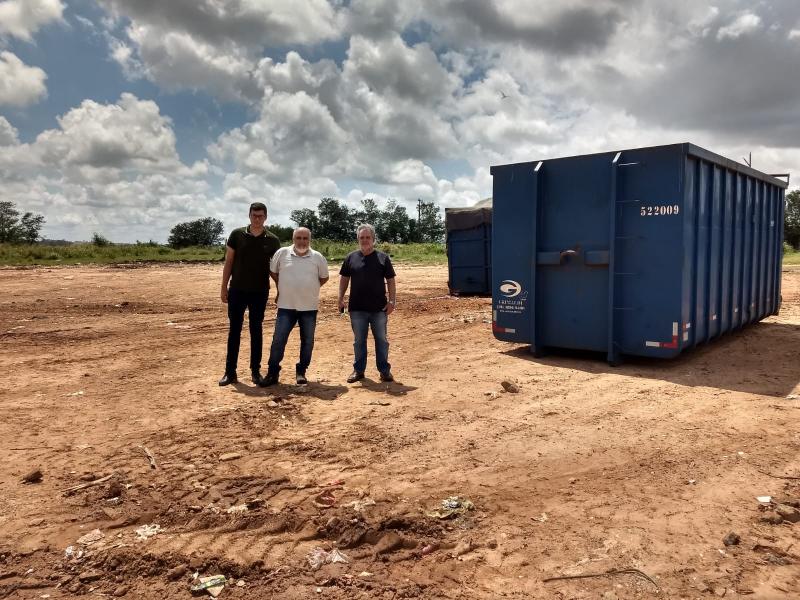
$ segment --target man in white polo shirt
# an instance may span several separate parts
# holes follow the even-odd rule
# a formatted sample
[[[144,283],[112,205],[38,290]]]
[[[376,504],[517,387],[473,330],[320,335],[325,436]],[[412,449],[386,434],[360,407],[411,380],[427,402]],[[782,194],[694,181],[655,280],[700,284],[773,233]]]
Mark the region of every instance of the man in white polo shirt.
[[[268,364],[268,371],[260,385],[264,387],[278,383],[282,360],[288,338],[295,325],[299,323],[300,335],[300,358],[296,366],[296,383],[307,384],[306,371],[310,363],[313,349],[320,288],[329,278],[327,262],[321,254],[310,247],[311,233],[309,229],[300,226],[293,233],[293,245],[279,249],[274,255],[270,263],[270,275],[275,280],[278,290],[277,304],[278,308]]]

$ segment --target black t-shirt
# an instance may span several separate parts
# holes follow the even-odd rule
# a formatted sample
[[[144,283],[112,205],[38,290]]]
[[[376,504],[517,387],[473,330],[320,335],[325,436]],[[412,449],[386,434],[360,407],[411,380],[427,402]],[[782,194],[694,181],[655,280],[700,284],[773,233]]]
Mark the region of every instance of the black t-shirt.
[[[280,247],[280,242],[277,237],[265,228],[262,234],[258,236],[251,234],[248,226],[233,230],[228,239],[227,246],[235,250],[230,288],[245,291],[269,291],[269,266],[272,256]]]
[[[351,286],[348,307],[348,311],[360,311],[375,312],[382,311],[387,304],[385,280],[395,278],[395,272],[388,255],[376,250],[365,256],[361,251],[357,250],[347,255],[340,270],[340,275],[349,277]]]

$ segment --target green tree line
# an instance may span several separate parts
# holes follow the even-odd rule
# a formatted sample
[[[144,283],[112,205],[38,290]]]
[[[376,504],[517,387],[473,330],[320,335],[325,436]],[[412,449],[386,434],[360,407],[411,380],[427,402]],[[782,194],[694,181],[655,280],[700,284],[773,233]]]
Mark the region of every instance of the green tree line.
[[[306,208],[292,211],[290,218],[298,226],[309,227],[314,237],[338,241],[350,241],[354,239],[357,226],[362,223],[369,223],[375,227],[377,239],[383,242],[398,243],[439,243],[443,241],[445,229],[438,206],[434,202],[417,201],[417,219],[410,216],[405,207],[398,205],[396,201],[390,199],[382,209],[373,199],[363,199],[359,208],[353,210],[334,198],[322,198],[319,203],[316,210]]]
[[[20,212],[12,201],[0,201],[0,243],[21,244],[34,244],[40,240],[40,232],[45,220],[43,215],[30,212],[26,212],[20,216]]]

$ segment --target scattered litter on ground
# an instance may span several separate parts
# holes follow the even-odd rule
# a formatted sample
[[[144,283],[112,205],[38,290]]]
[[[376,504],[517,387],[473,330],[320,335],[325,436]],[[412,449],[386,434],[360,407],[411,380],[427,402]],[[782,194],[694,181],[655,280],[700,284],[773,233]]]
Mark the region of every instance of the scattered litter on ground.
[[[790,394],[786,396],[786,399],[791,400],[795,400],[799,398],[800,396],[799,396],[796,394]]]
[[[352,507],[355,512],[362,512],[365,507],[372,506],[376,505],[376,501],[368,497],[353,501],[345,505],[347,507]]]
[[[504,391],[510,393],[519,393],[520,389],[519,385],[511,381],[507,380],[502,380],[501,385]]]
[[[698,482],[694,479],[689,479],[687,483],[689,485],[694,485]]]
[[[432,543],[424,546],[421,550],[421,554],[423,555],[427,555],[432,553],[436,551],[441,547],[438,543]]]
[[[79,491],[95,486],[99,485],[109,480],[117,474],[113,473],[106,476],[96,480],[81,484],[68,488],[63,491],[63,496],[69,496]]]
[[[451,496],[441,501],[441,507],[427,513],[427,517],[442,519],[449,519],[466,513],[466,512],[474,509],[474,505],[470,500],[456,496]]]
[[[147,447],[143,445],[139,447],[145,455],[148,460],[150,464],[151,469],[155,469],[157,468],[155,459],[152,453]]]
[[[333,506],[337,500],[331,491],[324,491],[313,498],[313,503],[316,507],[321,508],[329,508]]]
[[[614,570],[610,570],[603,573],[598,573],[575,575],[559,576],[546,578],[541,581],[545,583],[554,581],[604,577],[608,577],[616,575],[627,574],[638,576],[650,582],[655,586],[656,590],[660,591],[660,588],[656,582],[649,576],[645,573],[637,569],[629,568],[631,569]]]
[[[85,395],[83,390],[80,390],[75,392],[66,394],[65,396],[70,397],[76,397]]]
[[[84,557],[85,552],[83,549],[79,549],[72,545],[69,545],[65,550],[65,559],[70,560],[79,560]]]
[[[368,571],[362,571],[359,575],[359,577],[366,578],[374,576],[372,575],[374,574]]]
[[[149,538],[154,536],[163,531],[160,525],[156,524],[148,524],[138,527],[135,531],[138,539],[143,540],[149,539]]]
[[[547,513],[540,513],[542,514],[538,517],[531,517],[532,520],[543,523],[548,521],[548,517]]]
[[[102,531],[98,529],[94,529],[81,537],[75,543],[86,546],[91,545],[103,539],[105,535]]]
[[[232,452],[230,453],[226,453],[219,456],[219,460],[220,462],[224,462],[228,461],[235,460],[242,457],[242,454],[237,452]]]
[[[316,547],[307,556],[307,561],[312,570],[316,571],[324,565],[326,564],[341,563],[348,563],[350,562],[347,556],[342,553],[337,549],[327,551],[320,547]]]
[[[384,406],[388,406],[392,404],[390,402],[382,401],[371,401],[373,402],[368,402],[367,405]]]
[[[771,503],[773,497],[769,496],[760,496],[756,498],[759,503],[763,504],[767,504]]]
[[[228,508],[226,512],[229,514],[243,514],[249,510],[247,504],[240,505],[235,505]]]
[[[738,545],[741,540],[740,536],[734,532],[731,532],[723,538],[723,545],[728,546]]]
[[[217,597],[222,591],[227,582],[225,575],[216,575],[212,576],[195,578],[196,583],[193,584],[190,588],[192,592],[199,592],[206,591],[213,597]]]
[[[22,478],[22,482],[25,483],[32,484],[41,482],[43,475],[42,471],[39,469],[37,469],[27,474]]]

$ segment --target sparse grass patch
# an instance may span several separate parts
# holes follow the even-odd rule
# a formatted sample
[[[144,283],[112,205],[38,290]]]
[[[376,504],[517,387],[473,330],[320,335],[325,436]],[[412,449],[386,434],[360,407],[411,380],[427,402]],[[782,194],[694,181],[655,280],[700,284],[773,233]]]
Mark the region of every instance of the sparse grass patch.
[[[26,245],[18,245],[0,244],[0,265],[41,265],[108,264],[134,262],[197,262],[218,261],[224,258],[224,247],[195,247],[176,249],[166,246],[147,244],[111,244],[100,246],[93,243],[76,243],[64,245],[46,245],[42,244]]]
[[[99,245],[92,243],[76,243],[61,245],[34,244],[30,245],[20,245],[0,244],[0,265],[9,266],[40,265],[108,264],[138,262],[206,262],[223,260],[225,252],[224,246],[176,248],[152,243]],[[379,243],[376,248],[389,254],[395,262],[423,264],[441,264],[447,261],[444,244],[397,244]],[[357,244],[319,239],[313,241],[312,246],[331,262],[341,262],[347,254],[357,248]]]

